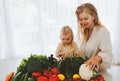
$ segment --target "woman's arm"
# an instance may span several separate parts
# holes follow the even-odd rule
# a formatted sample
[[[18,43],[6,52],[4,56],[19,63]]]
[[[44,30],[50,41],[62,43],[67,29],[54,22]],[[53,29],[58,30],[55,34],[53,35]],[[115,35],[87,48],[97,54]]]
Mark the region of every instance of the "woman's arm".
[[[101,31],[100,36],[100,46],[99,44],[100,51],[98,53],[98,57],[99,55],[102,59],[102,63],[106,64],[106,68],[109,68],[111,65],[113,56],[112,53],[112,45],[110,37],[110,35],[109,31],[105,28]]]
[[[99,65],[100,63],[100,65],[103,64],[107,65],[103,67],[108,68],[111,66],[112,58],[112,46],[109,32],[108,31],[106,28],[101,28],[101,31],[100,29],[98,33],[97,33],[99,37],[99,45],[98,46],[99,50],[96,56],[94,56],[87,61],[86,62],[87,66],[91,67],[89,68],[93,70],[94,67]]]

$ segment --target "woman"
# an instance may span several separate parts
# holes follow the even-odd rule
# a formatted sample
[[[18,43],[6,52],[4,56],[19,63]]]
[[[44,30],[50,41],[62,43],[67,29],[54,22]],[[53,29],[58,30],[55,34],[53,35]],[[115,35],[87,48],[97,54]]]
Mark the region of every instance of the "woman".
[[[90,3],[85,3],[83,4],[78,7],[77,6],[76,14],[78,22],[78,38],[81,43],[80,44],[80,49],[81,53],[88,57],[90,59],[85,62],[86,66],[88,66],[92,71],[94,68],[95,67],[99,67],[99,73],[105,75],[105,76],[106,81],[110,81],[106,76],[109,76],[106,73],[108,68],[110,68],[112,60],[112,46],[109,32],[101,23],[98,17],[97,11],[95,7]]]

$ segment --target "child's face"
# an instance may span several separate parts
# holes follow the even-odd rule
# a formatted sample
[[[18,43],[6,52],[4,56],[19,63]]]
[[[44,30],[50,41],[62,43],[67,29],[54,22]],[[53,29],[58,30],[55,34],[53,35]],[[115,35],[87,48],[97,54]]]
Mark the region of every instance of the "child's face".
[[[69,45],[72,41],[72,37],[71,37],[68,35],[63,35],[65,36],[61,36],[61,40],[64,45]]]

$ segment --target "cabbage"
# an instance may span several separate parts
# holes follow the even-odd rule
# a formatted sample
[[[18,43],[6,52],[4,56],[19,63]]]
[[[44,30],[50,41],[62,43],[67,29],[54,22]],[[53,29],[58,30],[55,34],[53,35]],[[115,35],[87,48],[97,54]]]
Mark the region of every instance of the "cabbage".
[[[80,75],[82,79],[86,80],[90,80],[91,78],[96,76],[97,74],[97,72],[96,67],[93,71],[91,70],[90,70],[88,66],[85,65],[87,64],[82,64],[79,69],[79,75]]]

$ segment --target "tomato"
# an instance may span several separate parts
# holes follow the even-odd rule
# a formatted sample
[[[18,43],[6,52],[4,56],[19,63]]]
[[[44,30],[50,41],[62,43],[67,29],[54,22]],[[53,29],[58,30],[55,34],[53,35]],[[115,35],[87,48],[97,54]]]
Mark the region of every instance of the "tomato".
[[[38,80],[36,81],[49,81],[47,77],[43,76],[38,77]]]
[[[37,77],[41,76],[41,73],[39,72],[33,72],[32,75],[32,77]]]
[[[54,75],[52,75],[49,77],[49,81],[59,81],[59,80],[58,76]]]
[[[55,67],[51,69],[50,72],[52,75],[58,75],[60,73],[58,69],[58,68]]]
[[[49,73],[47,69],[44,69],[43,74],[44,76],[49,77],[51,75],[50,71]]]

